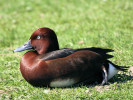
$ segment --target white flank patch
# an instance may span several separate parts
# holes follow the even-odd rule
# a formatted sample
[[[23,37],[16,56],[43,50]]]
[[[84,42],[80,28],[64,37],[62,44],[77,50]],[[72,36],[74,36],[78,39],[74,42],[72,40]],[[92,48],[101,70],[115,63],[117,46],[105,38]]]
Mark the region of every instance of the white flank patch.
[[[73,79],[58,79],[56,80],[55,80],[50,83],[50,87],[65,87],[73,85],[73,84],[77,82]]]
[[[116,69],[113,65],[109,63],[109,67],[108,76],[108,80],[112,78],[115,74],[117,74],[119,70]]]

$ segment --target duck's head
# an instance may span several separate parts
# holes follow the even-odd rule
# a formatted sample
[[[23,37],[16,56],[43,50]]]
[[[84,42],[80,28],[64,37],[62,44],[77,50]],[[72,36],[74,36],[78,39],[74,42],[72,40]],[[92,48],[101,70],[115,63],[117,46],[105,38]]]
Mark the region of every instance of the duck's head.
[[[13,50],[13,52],[18,52],[30,49],[33,49],[37,51],[39,55],[40,54],[43,54],[51,51],[58,50],[59,48],[58,41],[56,35],[54,31],[48,28],[40,28],[38,29],[34,32],[33,33],[30,38],[28,42],[27,42],[22,46],[18,48]]]

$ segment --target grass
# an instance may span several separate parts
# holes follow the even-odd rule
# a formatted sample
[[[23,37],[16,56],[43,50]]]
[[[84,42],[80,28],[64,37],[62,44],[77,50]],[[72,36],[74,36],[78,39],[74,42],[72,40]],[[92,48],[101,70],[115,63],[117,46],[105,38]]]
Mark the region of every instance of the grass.
[[[19,63],[21,58],[26,51],[19,53],[12,53],[12,50],[20,46],[26,42],[29,38],[33,31],[40,27],[48,27],[54,29],[58,37],[60,48],[82,48],[96,46],[94,47],[110,48],[115,50],[113,54],[115,57],[110,60],[119,65],[128,66],[133,66],[133,40],[133,4],[132,0],[72,0],[53,1],[47,0],[20,0],[1,0],[0,3],[0,56],[0,99],[3,100],[37,100],[74,100],[88,100],[90,99],[95,100],[99,99],[116,100],[133,100],[133,81],[130,76],[128,72],[124,74],[122,73],[115,76],[109,83],[109,85],[101,86],[89,86],[91,87],[81,85],[81,86],[65,88],[56,88],[52,89],[48,88],[37,88],[33,87],[26,82],[21,75],[19,68]]]

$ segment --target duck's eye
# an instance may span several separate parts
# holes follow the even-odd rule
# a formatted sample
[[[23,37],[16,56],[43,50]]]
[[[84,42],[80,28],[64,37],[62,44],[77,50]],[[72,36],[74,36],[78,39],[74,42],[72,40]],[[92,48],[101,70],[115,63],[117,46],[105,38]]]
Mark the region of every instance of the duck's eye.
[[[37,36],[37,39],[40,39],[41,37],[42,36]]]

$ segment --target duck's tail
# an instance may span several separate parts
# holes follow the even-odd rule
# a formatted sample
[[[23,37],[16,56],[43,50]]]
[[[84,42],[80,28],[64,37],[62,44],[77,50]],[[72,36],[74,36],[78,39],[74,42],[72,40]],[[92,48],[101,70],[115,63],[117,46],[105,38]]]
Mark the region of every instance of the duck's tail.
[[[97,53],[101,55],[105,60],[113,57],[112,55],[106,53],[111,52],[115,51],[111,49],[106,49],[94,47],[89,48],[77,49],[78,50],[89,50]]]
[[[115,64],[108,60],[107,61],[108,63],[113,66],[118,70],[120,71],[127,72],[129,67],[123,66],[119,66]]]
[[[124,72],[128,71],[128,68],[130,67],[119,66],[115,64],[108,60],[107,59],[104,63],[104,65],[108,74],[107,79],[109,80],[115,75],[119,72],[117,71],[123,71]]]
[[[108,60],[106,60],[113,57],[113,56],[109,54],[106,53],[111,52],[115,51],[111,49],[106,49],[94,47],[89,48],[77,49],[78,50],[89,50],[95,52],[99,54],[104,58],[105,62],[104,66],[105,64],[105,67],[111,65],[109,66],[113,66],[118,70],[126,72],[127,71],[129,67],[121,66],[119,66],[115,64]]]
[[[119,72],[117,71],[121,71],[126,72],[127,71],[129,67],[119,66],[115,64],[114,65],[111,61],[107,60],[104,62],[104,66],[103,64],[102,68],[103,80],[101,84],[102,85],[106,84],[108,80],[109,80],[115,75]]]
[[[83,48],[83,50],[89,50],[95,52],[99,54],[103,57],[104,61],[104,63],[102,67],[102,71],[103,79],[101,85],[102,85],[106,84],[108,80],[112,78],[112,77],[118,73],[118,71],[123,71],[124,72],[128,71],[128,68],[130,67],[119,66],[115,64],[108,60],[108,59],[114,57],[112,55],[108,54],[108,52],[112,52],[115,50],[109,49],[105,49],[93,47],[91,48]]]

